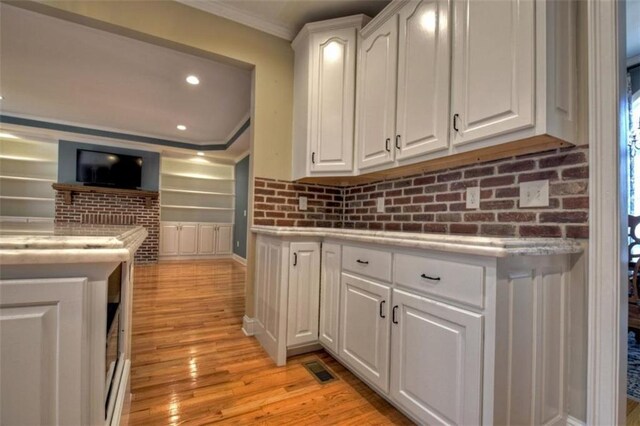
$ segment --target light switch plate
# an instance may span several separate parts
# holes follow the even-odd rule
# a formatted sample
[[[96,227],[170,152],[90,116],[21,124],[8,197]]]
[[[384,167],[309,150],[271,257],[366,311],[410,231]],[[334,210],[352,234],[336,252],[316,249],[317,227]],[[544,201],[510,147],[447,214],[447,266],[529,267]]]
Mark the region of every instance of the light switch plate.
[[[524,182],[520,184],[520,208],[535,207],[545,207],[549,206],[549,180],[540,180],[538,181]]]
[[[478,209],[480,201],[480,187],[469,187],[466,191],[466,209]]]
[[[308,201],[306,196],[300,196],[299,199],[299,210],[303,211],[307,210],[307,201]]]
[[[384,213],[385,211],[385,199],[382,197],[378,197],[377,200],[377,212],[380,213]]]

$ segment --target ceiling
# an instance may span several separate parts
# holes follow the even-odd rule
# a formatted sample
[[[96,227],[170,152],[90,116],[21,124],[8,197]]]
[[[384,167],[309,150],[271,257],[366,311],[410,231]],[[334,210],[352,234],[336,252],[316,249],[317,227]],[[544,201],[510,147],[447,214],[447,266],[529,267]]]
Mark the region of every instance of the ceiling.
[[[640,0],[627,0],[627,52],[627,58],[632,58],[640,55]]]
[[[391,0],[240,0],[177,0],[182,3],[243,24],[291,41],[299,31],[306,23],[347,16],[362,13],[372,17],[376,16]]]
[[[224,144],[247,119],[251,100],[251,71],[220,62],[184,53],[0,3],[0,93],[2,97],[0,108],[2,114],[105,130],[145,136],[199,145]],[[200,84],[196,86],[186,83],[185,78],[192,74],[198,76]],[[175,127],[180,123],[188,129],[182,132]]]

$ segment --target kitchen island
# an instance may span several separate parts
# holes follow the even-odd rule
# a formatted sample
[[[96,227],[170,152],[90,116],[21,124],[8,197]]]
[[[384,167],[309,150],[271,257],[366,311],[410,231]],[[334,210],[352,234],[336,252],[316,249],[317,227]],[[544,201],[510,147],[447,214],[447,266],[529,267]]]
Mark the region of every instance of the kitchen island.
[[[250,229],[256,236],[254,318],[245,318],[245,331],[254,335],[278,365],[285,365],[287,357],[322,347],[388,401],[419,424],[568,424],[570,391],[571,289],[583,289],[583,244],[577,240],[553,238],[510,238],[340,229],[255,226]],[[583,300],[576,291],[574,302],[579,309]],[[580,333],[585,327],[574,327],[574,333]]]
[[[36,223],[5,223],[0,223],[0,424],[59,424],[118,425],[123,405],[128,397],[131,339],[131,306],[134,255],[148,234],[144,227],[130,226]]]

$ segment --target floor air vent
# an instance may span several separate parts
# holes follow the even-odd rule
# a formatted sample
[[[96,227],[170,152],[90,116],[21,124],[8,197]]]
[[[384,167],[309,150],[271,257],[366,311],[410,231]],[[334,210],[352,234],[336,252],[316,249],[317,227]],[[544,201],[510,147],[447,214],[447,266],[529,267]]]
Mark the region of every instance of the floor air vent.
[[[336,380],[336,377],[319,361],[312,361],[304,363],[303,362],[303,366],[315,377],[318,382],[322,384],[330,382]]]

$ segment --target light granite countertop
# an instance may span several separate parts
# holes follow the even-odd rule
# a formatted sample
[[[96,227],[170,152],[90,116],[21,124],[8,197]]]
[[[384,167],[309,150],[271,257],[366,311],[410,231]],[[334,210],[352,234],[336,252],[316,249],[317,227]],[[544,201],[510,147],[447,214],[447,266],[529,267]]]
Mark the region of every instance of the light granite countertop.
[[[581,253],[584,249],[580,241],[571,239],[549,238],[523,238],[487,237],[443,234],[416,233],[326,228],[283,227],[270,226],[252,226],[251,232],[264,235],[279,237],[306,237],[327,238],[357,242],[382,244],[387,245],[412,248],[496,257],[523,256],[536,256]]]
[[[87,263],[121,261],[129,261],[140,246],[148,234],[147,230],[140,226],[123,226],[75,224],[55,225],[51,223],[9,223],[0,223],[0,265],[34,264]]]

